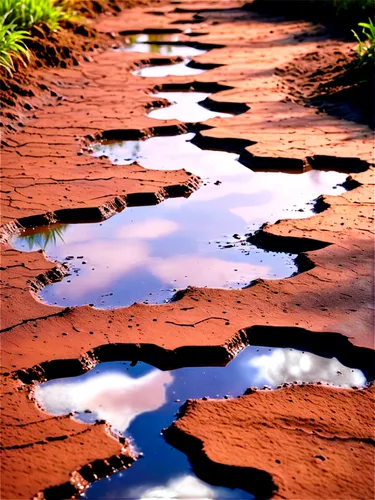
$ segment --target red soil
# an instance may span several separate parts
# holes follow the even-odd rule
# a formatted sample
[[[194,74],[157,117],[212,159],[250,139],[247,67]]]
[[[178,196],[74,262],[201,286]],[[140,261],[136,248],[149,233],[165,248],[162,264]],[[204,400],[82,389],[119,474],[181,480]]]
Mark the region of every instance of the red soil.
[[[89,157],[86,148],[89,140],[105,131],[130,130],[151,134],[163,123],[144,116],[153,101],[149,94],[162,80],[137,78],[129,73],[145,57],[129,53],[96,51],[91,58],[72,68],[41,69],[34,72],[33,79],[50,90],[20,100],[15,109],[22,114],[22,127],[15,126],[13,117],[7,117],[11,126],[3,138],[2,167],[4,175],[1,194],[2,222],[2,318],[3,424],[2,498],[28,498],[49,488],[64,485],[67,489],[53,490],[52,498],[73,495],[77,478],[96,479],[84,465],[95,462],[97,477],[109,473],[104,458],[121,454],[122,445],[97,426],[91,427],[73,422],[69,417],[56,419],[40,412],[28,396],[34,380],[69,375],[89,368],[112,352],[125,357],[139,347],[139,357],[158,359],[155,345],[167,351],[179,348],[175,357],[180,364],[191,362],[201,351],[184,347],[211,346],[222,347],[208,356],[225,358],[243,345],[244,340],[265,345],[304,346],[315,353],[329,343],[337,356],[351,360],[359,367],[371,369],[373,357],[372,277],[374,219],[372,213],[374,172],[367,162],[372,162],[372,134],[366,126],[331,117],[293,101],[284,77],[277,76],[275,69],[317,49],[321,35],[298,40],[298,36],[312,32],[310,23],[292,22],[274,24],[247,11],[201,12],[205,19],[201,24],[188,24],[194,13],[174,12],[175,5],[164,4],[157,7],[164,15],[156,15],[141,6],[115,16],[103,16],[96,27],[104,33],[152,28],[186,28],[205,33],[198,41],[226,45],[200,56],[199,61],[224,65],[193,77],[167,77],[163,82],[214,82],[233,87],[211,97],[216,101],[245,103],[252,109],[228,121],[219,118],[208,121],[213,128],[200,134],[206,144],[225,139],[244,139],[256,142],[241,153],[253,168],[298,170],[320,166],[367,171],[352,176],[351,186],[356,188],[338,197],[324,197],[319,204],[325,210],[310,219],[285,221],[264,227],[256,237],[264,246],[308,252],[302,258],[301,274],[287,280],[259,281],[249,289],[238,290],[188,289],[177,302],[159,306],[136,305],[112,311],[97,310],[88,306],[65,309],[42,304],[34,293],[52,279],[62,278],[64,268],[47,260],[42,252],[22,253],[12,249],[7,242],[10,235],[25,227],[52,221],[66,222],[110,217],[128,204],[159,202],[166,196],[187,194],[198,187],[198,179],[184,171],[150,172],[139,166],[113,167],[108,160]],[[343,470],[340,482],[324,482],[326,497],[334,498],[338,488],[349,498],[363,498],[372,473],[368,466],[368,445],[364,446],[362,457],[356,452],[355,482],[363,485],[355,490],[344,472],[353,465],[351,454],[343,452],[341,440],[329,440],[329,451],[336,459],[323,462],[329,478]],[[277,431],[282,443],[277,453],[282,465],[287,457],[290,469],[300,470],[299,485],[313,484],[308,467],[298,463],[310,450],[305,434],[292,432],[284,449],[285,430],[256,426],[251,435],[266,441]],[[244,404],[237,416],[233,412],[233,440],[249,429],[239,421],[246,410],[246,422],[268,416],[247,403],[253,396],[234,401],[218,402],[217,427],[227,409]],[[339,391],[338,424],[344,426],[343,418],[368,391]],[[308,386],[303,389],[326,412],[332,389]],[[273,456],[265,449],[257,455],[256,467],[274,475],[278,470],[269,467]],[[239,7],[239,1],[196,3],[193,9]],[[274,393],[259,393],[255,398],[273,398],[283,407],[288,406],[281,390]],[[303,400],[292,407],[291,419],[301,419],[307,409]],[[206,434],[204,417],[194,420],[196,436]],[[232,465],[252,467],[252,451],[240,454],[244,462]],[[294,491],[285,475],[279,485],[280,491]],[[348,427],[348,436],[357,436],[357,424]],[[325,50],[335,50],[327,35]],[[167,121],[177,131],[181,124]],[[371,413],[364,414],[367,429]],[[181,34],[182,41],[195,39]],[[112,460],[119,469],[123,462]],[[191,2],[178,7],[192,8]],[[185,19],[186,25],[172,24]],[[299,394],[301,388],[287,389]],[[224,449],[218,460],[227,457]],[[215,438],[215,447],[223,447]],[[115,35],[116,44],[123,38]]]

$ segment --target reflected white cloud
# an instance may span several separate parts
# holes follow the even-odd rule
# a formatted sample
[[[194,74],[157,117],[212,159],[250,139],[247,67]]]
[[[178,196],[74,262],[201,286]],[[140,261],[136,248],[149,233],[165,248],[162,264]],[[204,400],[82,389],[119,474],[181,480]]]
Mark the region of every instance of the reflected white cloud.
[[[106,420],[116,431],[125,432],[135,417],[145,412],[156,410],[166,403],[166,389],[173,381],[172,373],[154,370],[140,378],[133,378],[122,373],[111,372],[98,374],[92,378],[75,381],[64,379],[51,383],[39,385],[35,391],[36,399],[43,409],[55,415],[64,415],[73,411],[80,412],[90,410],[94,413],[96,418]]]
[[[137,267],[142,265],[148,260],[149,246],[141,241],[114,240],[109,243],[104,239],[77,245],[70,245],[69,250],[73,255],[83,254],[87,260],[87,266],[78,265],[81,269],[79,282],[69,287],[69,299],[78,299],[86,293],[98,289],[104,292],[108,292],[107,288],[117,279],[123,277]],[[54,285],[54,294],[55,298],[59,298],[64,297],[67,293],[66,288],[67,284],[62,282]]]
[[[182,482],[179,487],[174,494],[174,498],[181,500],[190,500],[195,499],[210,500],[214,497],[214,493],[197,479],[196,477],[192,476],[187,476]]]
[[[232,117],[233,115],[226,113],[222,113],[209,110],[198,104],[198,102],[202,101],[212,94],[207,93],[193,92],[162,92],[152,95],[155,97],[164,98],[172,103],[170,106],[153,110],[148,114],[149,117],[162,120],[175,119],[187,122],[201,122],[216,117]]]
[[[168,220],[164,219],[158,219],[154,218],[146,221],[138,222],[136,225],[130,224],[120,227],[116,234],[117,238],[124,238],[153,239],[165,236],[179,230],[180,225],[173,221]]]
[[[175,279],[180,287],[185,287],[189,285],[213,287],[229,285],[244,281],[249,282],[256,277],[261,276],[265,276],[271,272],[271,268],[267,266],[263,265],[250,264],[242,262],[234,262],[213,258],[207,257],[198,254],[194,255],[183,255],[164,259],[154,258],[150,267],[150,272],[164,282],[172,284]],[[290,274],[289,268],[287,273]]]
[[[185,76],[199,74],[205,71],[205,70],[187,66],[190,60],[185,60],[184,62],[175,64],[168,65],[152,66],[147,66],[136,70],[131,73],[136,76],[149,77],[155,77],[178,76]]]

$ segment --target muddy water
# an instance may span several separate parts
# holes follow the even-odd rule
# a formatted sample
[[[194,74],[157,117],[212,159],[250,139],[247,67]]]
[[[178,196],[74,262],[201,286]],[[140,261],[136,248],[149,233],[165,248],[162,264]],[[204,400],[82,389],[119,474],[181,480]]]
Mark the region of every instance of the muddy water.
[[[161,371],[145,363],[114,362],[100,364],[88,373],[79,377],[52,380],[37,387],[35,394],[43,409],[55,415],[62,415],[75,411],[77,419],[90,423],[98,419],[105,419],[116,432],[130,437],[137,451],[144,453],[144,457],[125,471],[93,484],[86,492],[87,498],[125,498],[129,499],[158,498],[198,498],[202,499],[225,498],[254,498],[249,494],[242,491],[208,485],[195,476],[185,455],[168,445],[161,434],[161,430],[171,424],[181,403],[190,398],[208,397],[213,398],[234,397],[242,394],[250,386],[262,387],[268,385],[274,387],[285,382],[309,382],[320,381],[343,386],[364,385],[366,381],[362,372],[345,367],[336,358],[330,359],[290,349],[270,349],[262,347],[248,347],[225,367],[205,367],[183,368],[170,371]]]
[[[131,141],[95,145],[93,153],[96,157],[106,153],[114,163],[126,165],[136,160],[146,168],[170,170],[184,168],[200,176],[205,184],[188,198],[169,199],[157,206],[128,208],[118,215],[102,223],[51,226],[27,231],[11,243],[15,248],[26,251],[44,248],[49,258],[69,263],[72,275],[43,289],[40,295],[45,302],[64,306],[90,303],[103,308],[125,306],[137,301],[160,303],[171,298],[177,290],[189,285],[202,287],[237,288],[246,286],[256,278],[274,279],[288,277],[297,271],[293,255],[265,251],[247,243],[244,238],[244,233],[258,229],[266,221],[273,222],[281,218],[300,218],[312,215],[312,200],[322,193],[341,193],[345,188],[335,186],[346,178],[343,173],[312,171],[297,175],[282,173],[255,173],[237,162],[238,155],[226,152],[202,150],[190,142],[195,134],[185,134],[177,136],[152,138],[145,141]]]
[[[149,117],[162,120],[176,119],[185,122],[201,122],[216,117],[229,118],[234,116],[228,113],[221,113],[204,108],[202,105],[198,104],[211,95],[210,93],[194,92],[160,92],[152,95],[153,97],[166,99],[172,104],[163,108],[152,110],[148,115]]]

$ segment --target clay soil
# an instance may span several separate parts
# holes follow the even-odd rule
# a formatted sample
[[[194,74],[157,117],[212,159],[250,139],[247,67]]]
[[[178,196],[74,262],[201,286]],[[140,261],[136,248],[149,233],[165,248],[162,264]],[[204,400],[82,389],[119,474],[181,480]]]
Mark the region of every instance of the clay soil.
[[[373,296],[374,177],[372,131],[344,104],[335,104],[335,112],[316,107],[314,102],[307,102],[311,91],[301,61],[321,61],[324,68],[338,54],[349,54],[353,44],[330,39],[330,33],[308,22],[265,18],[234,0],[147,4],[94,17],[90,32],[72,35],[76,55],[53,67],[34,67],[4,88],[1,206],[2,336],[2,465],[1,498],[67,498],[78,495],[89,483],[130,465],[135,457],[127,442],[115,439],[104,422],[91,426],[76,422],[71,416],[53,417],[40,411],[33,400],[34,382],[83,373],[99,362],[114,359],[142,359],[164,368],[226,361],[245,345],[288,346],[337,357],[346,365],[362,369],[371,379],[374,365]],[[200,179],[185,171],[148,171],[140,165],[114,166],[106,158],[92,158],[86,149],[95,137],[139,138],[166,133],[181,133],[193,127],[173,120],[164,123],[145,116],[148,109],[162,104],[149,95],[156,87],[177,82],[184,85],[222,86],[223,90],[210,96],[216,107],[229,110],[241,104],[250,109],[228,120],[212,118],[196,139],[204,148],[231,144],[240,152],[241,162],[256,170],[300,172],[309,169],[332,169],[348,173],[347,192],[337,197],[320,196],[315,216],[300,220],[282,220],[248,237],[261,247],[298,253],[299,274],[285,280],[258,280],[246,289],[228,290],[190,287],[178,294],[175,301],[164,305],[137,304],[114,310],[99,310],[89,306],[65,308],[47,305],[38,300],[37,292],[52,281],[62,279],[67,270],[62,264],[48,261],[43,252],[22,253],[10,247],[9,238],[24,229],[55,222],[101,221],[130,206],[156,204],[171,196],[187,196],[200,186]],[[224,484],[242,487],[262,497],[297,498],[374,498],[373,389],[340,389],[319,385],[304,385],[248,393],[235,400],[189,402],[165,437],[189,455],[198,475],[209,481],[221,476]],[[194,77],[138,78],[130,71],[143,64],[156,63],[159,56],[113,51],[111,45],[120,45],[128,33],[151,29],[180,30],[180,40],[220,45],[197,58],[213,68]],[[314,91],[328,80],[324,72],[312,83]],[[197,37],[181,33],[189,27]],[[89,54],[82,49],[86,38]]]

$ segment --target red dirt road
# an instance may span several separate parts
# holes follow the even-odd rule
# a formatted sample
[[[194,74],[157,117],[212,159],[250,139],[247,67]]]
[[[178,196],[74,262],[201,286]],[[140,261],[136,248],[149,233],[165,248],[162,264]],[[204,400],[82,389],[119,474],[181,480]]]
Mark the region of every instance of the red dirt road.
[[[324,46],[324,50],[348,50],[349,45],[329,39],[306,22],[269,21],[241,8],[240,1],[195,3],[192,12],[175,12],[176,5],[168,3],[156,6],[163,15],[152,14],[143,6],[98,21],[100,31],[115,33],[114,43],[121,43],[120,31],[141,31],[148,28],[187,29],[203,34],[196,38],[181,34],[181,39],[225,45],[199,56],[198,62],[222,65],[193,77],[142,78],[131,75],[131,70],[149,59],[140,54],[98,50],[91,59],[73,68],[37,71],[38,81],[45,84],[53,96],[29,98],[33,111],[23,111],[23,128],[3,136],[1,209],[2,213],[2,419],[3,448],[1,498],[66,498],[78,493],[87,483],[121,468],[129,461],[130,450],[111,436],[103,424],[90,426],[74,422],[70,417],[54,418],[38,410],[30,396],[34,381],[73,374],[89,369],[112,352],[138,352],[141,359],[166,358],[182,365],[199,354],[198,346],[217,346],[208,356],[226,358],[248,342],[259,345],[301,347],[319,353],[323,345],[329,345],[333,355],[371,371],[374,342],[372,306],[374,170],[372,166],[372,133],[366,126],[325,115],[292,100],[285,78],[277,75],[276,69]],[[212,128],[201,132],[201,141],[208,145],[224,139],[244,139],[256,143],[243,150],[241,155],[253,169],[283,169],[332,168],[350,173],[351,190],[338,197],[323,197],[319,201],[320,213],[306,220],[286,220],[264,227],[255,237],[263,247],[300,251],[300,274],[287,280],[259,281],[249,288],[238,290],[188,288],[178,301],[159,306],[139,305],[108,311],[85,306],[65,309],[40,303],[35,292],[67,271],[60,264],[48,262],[42,252],[22,253],[10,248],[9,237],[24,228],[56,221],[102,220],[131,205],[161,203],[165,197],[186,195],[199,187],[199,179],[184,171],[148,171],[139,165],[113,167],[107,159],[92,158],[86,150],[91,138],[117,132],[145,136],[161,133],[160,125],[172,126],[171,131],[185,130],[178,121],[161,122],[144,116],[155,100],[149,94],[162,83],[217,82],[232,88],[210,96],[216,102],[246,103],[250,110],[229,120],[216,118],[207,122]],[[254,394],[236,400],[191,403],[185,417],[175,425],[185,434],[202,440],[210,462],[265,471],[258,487],[266,487],[271,476],[281,498],[320,498],[323,490],[327,498],[373,498],[373,477],[370,465],[373,437],[370,429],[373,401],[370,391],[342,390],[310,385]],[[319,415],[326,419],[334,412],[336,421],[328,420],[325,437],[311,436],[307,420]],[[179,433],[179,441],[188,453],[197,452]],[[278,426],[283,413],[294,432]],[[205,20],[200,24],[189,22],[197,11]],[[247,445],[240,453],[233,452],[239,439]],[[191,2],[181,3],[178,8],[192,9]],[[211,417],[218,434],[206,425]],[[253,440],[262,444],[255,455]],[[214,6],[222,11],[200,11]],[[298,480],[293,480],[293,470],[298,471]],[[291,393],[294,404],[286,404]],[[204,462],[209,471],[212,463]]]

